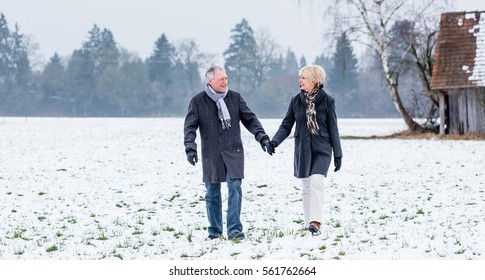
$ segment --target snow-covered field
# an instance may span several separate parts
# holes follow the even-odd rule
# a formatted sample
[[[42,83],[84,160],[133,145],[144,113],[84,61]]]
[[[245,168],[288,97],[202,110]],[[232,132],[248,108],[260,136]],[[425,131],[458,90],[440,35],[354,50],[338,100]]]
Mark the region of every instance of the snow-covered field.
[[[94,260],[98,259],[205,260],[303,260],[326,259],[363,260],[422,259],[445,260],[485,259],[485,141],[415,140],[342,140],[344,154],[342,170],[336,173],[330,172],[326,181],[325,216],[321,236],[311,236],[302,230],[303,214],[299,181],[292,176],[293,152],[293,139],[289,139],[279,146],[272,157],[262,151],[260,146],[248,132],[244,131],[246,177],[243,181],[243,208],[242,219],[247,239],[239,243],[226,240],[205,241],[207,224],[200,162],[194,167],[187,163],[183,145],[183,118],[126,119],[0,118],[0,259]],[[341,136],[385,135],[404,129],[403,121],[394,119],[339,119]],[[276,130],[280,120],[264,119],[263,124],[271,137]],[[228,193],[223,184],[223,195]]]

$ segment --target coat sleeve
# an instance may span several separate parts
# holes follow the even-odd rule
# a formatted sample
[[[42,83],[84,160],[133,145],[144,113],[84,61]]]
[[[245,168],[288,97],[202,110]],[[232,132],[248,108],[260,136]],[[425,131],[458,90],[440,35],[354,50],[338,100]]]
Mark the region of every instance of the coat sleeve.
[[[185,152],[192,150],[197,151],[197,144],[194,142],[197,136],[196,132],[199,126],[199,119],[198,108],[194,97],[189,104],[188,112],[185,119],[184,126],[184,140]]]
[[[278,147],[290,134],[292,129],[295,122],[295,115],[293,110],[293,106],[296,97],[293,97],[289,104],[287,112],[279,128],[272,139],[277,145]]]
[[[255,137],[256,141],[261,142],[261,139],[268,137],[262,125],[256,115],[250,110],[242,96],[239,95],[239,116],[242,123],[250,133],[252,133]]]
[[[327,106],[327,125],[331,143],[333,148],[334,156],[335,157],[341,157],[343,156],[340,139],[338,127],[337,122],[337,117],[335,107],[335,101],[333,98],[329,98]]]

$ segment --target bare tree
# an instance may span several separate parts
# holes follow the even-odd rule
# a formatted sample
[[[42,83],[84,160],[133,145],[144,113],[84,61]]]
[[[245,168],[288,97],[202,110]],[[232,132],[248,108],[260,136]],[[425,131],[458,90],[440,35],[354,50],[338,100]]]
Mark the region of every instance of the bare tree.
[[[279,45],[276,42],[275,38],[273,37],[268,29],[262,29],[257,31],[255,38],[257,47],[256,48],[256,58],[255,65],[253,65],[256,79],[256,85],[259,87],[268,77],[268,73],[272,64],[278,59],[281,53]]]
[[[406,21],[413,22],[417,26],[423,26],[423,33],[430,19],[434,20],[436,27],[439,23],[439,15],[441,10],[450,1],[444,0],[340,0],[324,1],[328,7],[332,6],[332,9],[327,9],[333,16],[334,24],[332,24],[335,34],[340,34],[345,30],[352,40],[363,44],[374,50],[379,60],[392,102],[410,130],[418,132],[426,131],[424,127],[415,121],[404,106],[399,91],[399,80],[408,56],[412,55],[419,61],[421,66],[428,66],[432,51],[433,43],[424,48],[426,56],[422,57],[415,40],[410,40],[402,51],[398,61],[391,60],[391,55],[393,44],[390,30],[397,21]],[[428,68],[422,68],[421,76],[424,85],[428,82],[427,77],[430,73]]]

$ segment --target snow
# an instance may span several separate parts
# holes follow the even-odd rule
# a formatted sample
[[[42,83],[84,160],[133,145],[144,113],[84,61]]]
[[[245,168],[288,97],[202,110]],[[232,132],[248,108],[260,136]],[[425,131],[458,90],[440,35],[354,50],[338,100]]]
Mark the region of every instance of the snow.
[[[417,140],[342,140],[344,156],[341,172],[330,172],[326,180],[325,211],[321,236],[312,236],[304,231],[300,183],[293,175],[293,139],[289,138],[278,147],[274,156],[269,156],[244,128],[246,177],[243,181],[243,206],[242,219],[247,238],[239,243],[223,239],[205,241],[207,224],[200,161],[194,168],[186,160],[183,144],[183,118],[116,119],[92,118],[2,118],[0,125],[0,260],[96,260],[100,259],[149,260],[311,260],[315,259],[374,260],[483,260],[485,253],[485,141]],[[385,135],[405,129],[401,119],[339,119],[341,136]],[[280,120],[263,118],[262,122],[270,137],[277,130]],[[227,195],[225,183],[222,194]]]
[[[479,23],[468,31],[473,34],[476,38],[476,54],[474,62],[473,73],[468,79],[473,82],[479,86],[485,86],[485,13],[480,13]]]

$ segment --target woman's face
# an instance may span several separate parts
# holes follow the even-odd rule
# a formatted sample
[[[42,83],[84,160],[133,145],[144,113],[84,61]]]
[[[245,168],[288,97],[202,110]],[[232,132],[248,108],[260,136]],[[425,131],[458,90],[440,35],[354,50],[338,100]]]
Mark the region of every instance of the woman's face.
[[[300,89],[304,91],[305,92],[310,92],[312,91],[314,87],[314,83],[313,83],[309,80],[303,75],[299,78]]]

